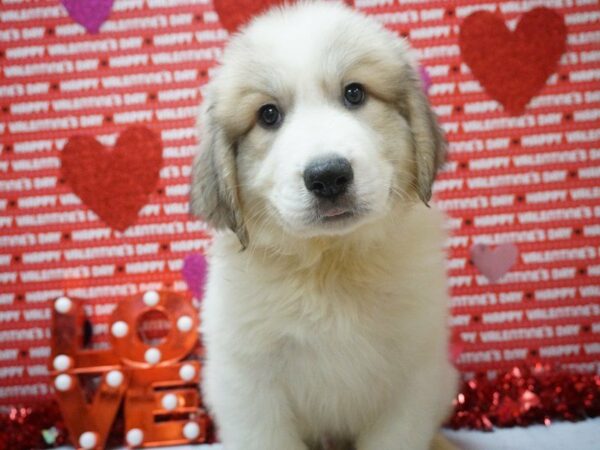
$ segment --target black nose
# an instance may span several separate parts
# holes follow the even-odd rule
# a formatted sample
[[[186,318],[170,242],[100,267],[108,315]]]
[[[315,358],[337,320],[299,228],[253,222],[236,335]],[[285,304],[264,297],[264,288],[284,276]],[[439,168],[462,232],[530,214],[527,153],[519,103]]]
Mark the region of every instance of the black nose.
[[[304,180],[306,188],[317,196],[327,198],[334,198],[344,193],[353,180],[353,172],[351,164],[347,159],[339,157],[340,158],[323,159],[311,162],[304,172]]]

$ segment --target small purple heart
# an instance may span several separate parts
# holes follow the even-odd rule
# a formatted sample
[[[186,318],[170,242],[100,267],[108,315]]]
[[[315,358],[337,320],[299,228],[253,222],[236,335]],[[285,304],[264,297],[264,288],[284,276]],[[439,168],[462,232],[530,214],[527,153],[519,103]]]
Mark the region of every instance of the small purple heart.
[[[200,299],[202,298],[207,272],[207,261],[203,254],[193,253],[185,257],[181,271],[188,288],[195,298]]]
[[[518,256],[518,249],[515,244],[510,243],[500,244],[493,249],[487,245],[479,243],[472,246],[470,250],[470,254],[474,264],[483,275],[492,283],[494,283],[501,279],[512,267],[516,263]]]
[[[80,24],[90,33],[98,33],[101,26],[107,19],[111,12],[114,0],[61,0],[69,15],[74,21]]]
[[[419,73],[422,83],[424,92],[427,94],[432,84],[432,81],[430,76],[427,70],[424,66],[419,66]]]

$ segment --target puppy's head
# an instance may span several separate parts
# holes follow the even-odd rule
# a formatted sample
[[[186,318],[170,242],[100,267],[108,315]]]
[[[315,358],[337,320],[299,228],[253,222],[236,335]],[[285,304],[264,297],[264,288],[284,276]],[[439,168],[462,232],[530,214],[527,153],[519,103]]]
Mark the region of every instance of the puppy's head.
[[[252,235],[274,227],[288,234],[303,237],[344,234],[387,214],[392,207],[416,201],[429,202],[434,177],[444,158],[444,140],[409,57],[407,44],[374,21],[338,4],[324,3],[301,3],[296,6],[274,10],[255,20],[229,43],[218,72],[206,89],[201,119],[201,149],[194,163],[191,197],[192,210],[217,228],[229,228],[235,232],[245,247]]]

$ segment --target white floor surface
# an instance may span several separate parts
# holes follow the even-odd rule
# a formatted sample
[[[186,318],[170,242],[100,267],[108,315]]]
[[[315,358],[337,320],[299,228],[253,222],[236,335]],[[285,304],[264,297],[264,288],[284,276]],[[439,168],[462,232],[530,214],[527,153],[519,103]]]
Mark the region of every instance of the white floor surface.
[[[462,430],[458,431],[444,430],[445,435],[460,448],[464,450],[600,450],[600,418],[574,423],[564,423],[554,422],[550,427],[540,426],[533,426],[526,428],[520,428],[498,429],[490,433]],[[166,447],[160,447],[164,450],[223,450],[219,444],[210,445]],[[62,447],[62,450],[72,449],[70,447]]]

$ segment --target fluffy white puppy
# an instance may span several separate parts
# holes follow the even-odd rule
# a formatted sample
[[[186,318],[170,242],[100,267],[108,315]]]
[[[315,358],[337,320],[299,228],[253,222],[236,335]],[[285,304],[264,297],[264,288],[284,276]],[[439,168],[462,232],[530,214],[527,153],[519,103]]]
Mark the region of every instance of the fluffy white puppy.
[[[320,448],[324,441],[361,450],[427,450],[449,410],[457,377],[447,357],[447,304],[441,216],[427,206],[435,174],[444,159],[444,141],[409,57],[408,45],[374,21],[340,4],[317,2],[273,10],[255,20],[230,40],[217,74],[207,86],[201,121],[201,149],[194,163],[191,208],[218,230],[210,254],[210,270],[202,312],[202,331],[207,353],[203,374],[203,395],[216,420],[226,450],[301,450]]]

